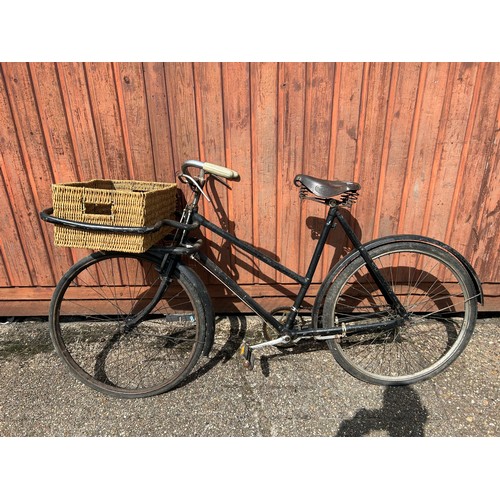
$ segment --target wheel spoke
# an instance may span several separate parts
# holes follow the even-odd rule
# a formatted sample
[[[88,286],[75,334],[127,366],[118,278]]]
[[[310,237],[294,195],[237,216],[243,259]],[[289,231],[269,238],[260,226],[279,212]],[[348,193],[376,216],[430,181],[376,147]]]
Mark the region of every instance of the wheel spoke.
[[[465,346],[472,332],[477,311],[474,295],[470,294],[471,282],[462,265],[446,252],[424,243],[395,243],[375,251],[374,261],[382,274],[398,296],[402,299],[409,317],[404,323],[392,331],[357,335],[328,342],[337,361],[352,374],[372,383],[389,384],[410,383],[427,378],[439,372],[452,362]],[[333,284],[325,302],[323,322],[326,326],[333,326],[337,322],[362,324],[380,321],[383,316],[390,318],[393,314],[360,257],[349,265],[337,278],[338,282]],[[449,283],[461,290],[449,291]],[[457,307],[464,312],[457,315]]]
[[[195,303],[196,288],[184,277],[173,279],[160,300],[141,322],[136,321],[144,307],[150,307],[161,280],[153,261],[143,256],[102,255],[90,260],[90,265],[76,264],[67,281],[64,292],[59,295],[51,332],[56,348],[73,373],[81,380],[94,388],[115,396],[138,397],[162,392],[179,384],[187,375],[199,356],[204,343],[198,323],[202,311]],[[77,321],[65,320],[67,314],[77,317]]]

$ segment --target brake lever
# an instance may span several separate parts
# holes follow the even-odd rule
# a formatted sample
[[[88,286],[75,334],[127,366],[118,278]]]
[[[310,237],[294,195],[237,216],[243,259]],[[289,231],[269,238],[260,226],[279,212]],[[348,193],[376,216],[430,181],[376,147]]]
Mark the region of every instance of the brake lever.
[[[182,183],[189,184],[191,188],[194,185],[206,199],[209,203],[212,203],[210,199],[206,193],[203,190],[197,181],[191,176],[183,173],[178,176]],[[182,180],[183,178],[187,179],[187,181]]]
[[[218,175],[214,174],[209,174],[213,177],[219,182],[224,185],[227,189],[232,190],[232,188],[224,181]]]

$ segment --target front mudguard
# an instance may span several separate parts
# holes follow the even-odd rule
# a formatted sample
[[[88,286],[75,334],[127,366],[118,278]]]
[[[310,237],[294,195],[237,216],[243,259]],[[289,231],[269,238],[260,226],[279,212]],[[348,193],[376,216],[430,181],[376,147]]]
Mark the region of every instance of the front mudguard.
[[[208,356],[214,344],[215,328],[215,316],[211,298],[205,284],[194,270],[179,260],[176,264],[180,271],[187,275],[190,280],[194,283],[199,294],[204,311],[205,317],[205,334],[204,345],[202,353],[203,356]],[[162,249],[153,248],[146,252],[155,257],[160,265],[165,253]]]
[[[393,235],[379,238],[371,241],[363,246],[369,251],[385,245],[400,242],[417,242],[430,244],[440,248],[446,251],[457,259],[464,266],[471,278],[475,288],[477,300],[480,304],[484,303],[483,291],[481,283],[471,264],[457,251],[444,243],[434,239],[418,235]],[[320,327],[320,315],[325,297],[331,285],[340,272],[352,262],[360,256],[360,252],[355,249],[349,253],[333,266],[324,280],[321,285],[314,303],[312,313],[312,320],[315,328]]]
[[[181,263],[178,265],[183,267],[183,271],[189,274],[190,279],[195,283],[204,308],[206,333],[202,355],[204,356],[208,356],[214,344],[215,326],[215,318],[214,311],[210,295],[204,283],[196,272],[189,267]]]

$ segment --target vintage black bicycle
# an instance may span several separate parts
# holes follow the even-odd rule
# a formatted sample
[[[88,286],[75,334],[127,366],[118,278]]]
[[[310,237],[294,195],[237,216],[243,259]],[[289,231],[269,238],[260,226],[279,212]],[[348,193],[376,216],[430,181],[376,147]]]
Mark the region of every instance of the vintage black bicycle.
[[[253,368],[255,351],[271,346],[281,349],[291,348],[304,339],[326,342],[336,361],[352,375],[366,382],[385,385],[411,384],[433,377],[449,366],[465,348],[474,330],[478,305],[483,299],[481,283],[472,267],[464,257],[444,243],[418,235],[400,235],[381,238],[362,244],[343,213],[356,201],[360,187],[358,183],[324,180],[302,174],[295,177],[301,199],[323,203],[327,209],[327,214],[306,274],[302,276],[203,217],[199,212],[200,201],[209,177],[224,183],[239,176],[234,170],[205,162],[190,160],[183,164],[178,179],[192,188],[192,196],[177,220],[164,220],[151,227],[105,227],[53,217],[51,209],[44,210],[40,217],[48,222],[91,231],[108,231],[124,234],[153,232],[166,225],[174,229],[167,242],[140,254],[100,251],[83,258],[68,270],[57,285],[50,305],[49,320],[52,340],[57,352],[78,379],[93,388],[111,395],[128,398],[153,396],[175,388],[189,375],[202,354],[208,356],[214,344],[215,315],[207,288],[188,261],[195,261],[218,280],[262,319],[266,326],[261,343],[253,345],[243,342],[241,351],[246,367]],[[292,307],[268,312],[201,250],[202,239],[192,236],[201,226],[297,282],[300,287]],[[303,320],[303,302],[331,230],[340,223],[354,249],[333,266],[321,285],[313,306],[306,311],[308,321]],[[85,286],[85,301],[75,292]]]

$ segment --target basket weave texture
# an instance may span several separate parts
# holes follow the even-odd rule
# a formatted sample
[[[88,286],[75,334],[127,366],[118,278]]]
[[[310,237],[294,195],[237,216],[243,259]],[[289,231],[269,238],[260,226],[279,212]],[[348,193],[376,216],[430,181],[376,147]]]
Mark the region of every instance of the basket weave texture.
[[[52,185],[53,214],[57,217],[76,221],[103,225],[136,227],[150,226],[163,219],[172,219],[176,206],[177,184],[126,180],[106,180],[95,179],[88,181]],[[172,228],[164,227],[153,233],[142,235],[126,235],[67,228],[56,224],[54,231],[54,241],[57,246],[138,253],[144,252],[170,232]]]

